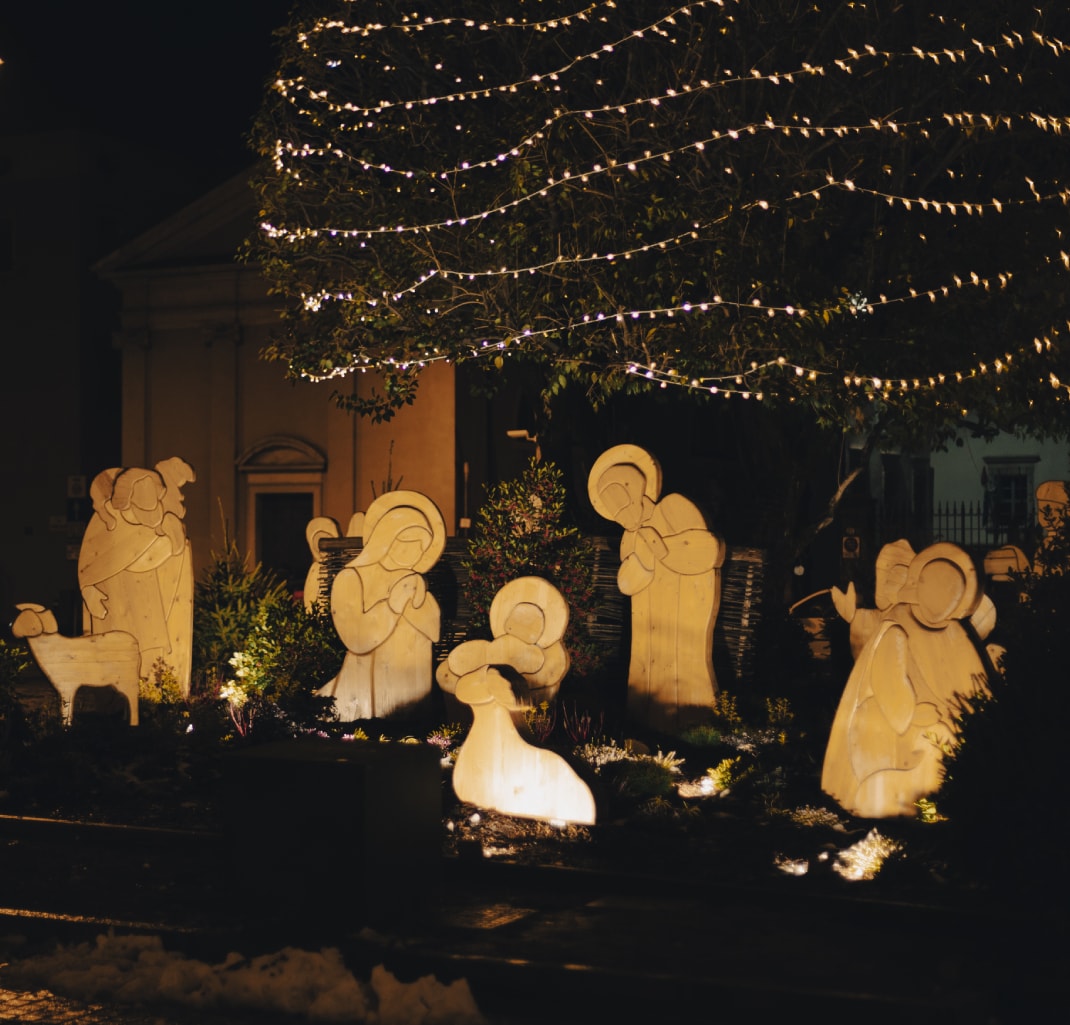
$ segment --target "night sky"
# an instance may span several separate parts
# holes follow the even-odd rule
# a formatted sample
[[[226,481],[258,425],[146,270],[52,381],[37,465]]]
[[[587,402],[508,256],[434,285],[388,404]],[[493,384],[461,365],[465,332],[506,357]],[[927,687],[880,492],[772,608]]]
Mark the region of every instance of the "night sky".
[[[272,30],[285,23],[294,0],[182,0],[176,4],[146,0],[100,0],[96,3],[65,1],[49,4],[2,0],[0,16],[0,133],[79,127],[148,146],[189,169],[192,187],[211,187],[253,160],[243,141],[274,67]]]

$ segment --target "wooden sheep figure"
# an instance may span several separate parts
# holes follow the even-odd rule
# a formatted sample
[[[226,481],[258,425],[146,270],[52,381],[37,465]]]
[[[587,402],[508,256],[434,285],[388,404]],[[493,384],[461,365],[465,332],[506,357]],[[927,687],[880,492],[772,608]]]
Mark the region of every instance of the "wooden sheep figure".
[[[39,666],[59,694],[62,720],[67,727],[71,724],[74,696],[80,686],[112,686],[128,700],[131,727],[138,725],[138,700],[141,657],[137,638],[123,630],[71,637],[60,635],[54,614],[39,604],[27,603],[17,605],[19,613],[11,627],[14,636],[26,639],[31,651]]]

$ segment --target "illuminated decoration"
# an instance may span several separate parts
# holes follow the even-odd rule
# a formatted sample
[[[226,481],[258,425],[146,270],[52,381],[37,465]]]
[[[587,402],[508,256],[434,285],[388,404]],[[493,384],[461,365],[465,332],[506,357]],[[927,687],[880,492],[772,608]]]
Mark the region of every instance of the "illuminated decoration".
[[[627,711],[633,719],[661,731],[681,733],[689,727],[709,722],[716,704],[718,689],[712,658],[714,628],[721,598],[721,569],[726,553],[724,542],[709,530],[701,512],[690,500],[676,493],[661,497],[662,467],[651,454],[636,445],[617,445],[602,453],[591,468],[587,492],[596,513],[623,526],[617,587],[631,599],[631,646],[628,677]]]
[[[488,612],[493,640],[469,640],[436,668],[436,679],[444,691],[455,694],[459,677],[453,666],[508,664],[515,669],[523,681],[522,687],[517,681],[518,699],[527,706],[535,708],[555,699],[570,662],[563,640],[569,617],[568,603],[554,585],[539,576],[524,576],[509,581],[495,594]]]
[[[966,407],[992,417],[1024,409],[1039,417],[1070,394],[1065,338],[1070,294],[1070,241],[1063,226],[1070,187],[1062,178],[1070,129],[1064,82],[1070,69],[1070,14],[1053,3],[1021,12],[987,11],[961,0],[918,18],[890,0],[788,12],[763,0],[702,0],[641,5],[573,0],[487,0],[456,13],[455,5],[335,2],[291,26],[254,137],[266,162],[259,188],[263,216],[251,251],[289,300],[288,334],[270,350],[298,376],[321,381],[376,370],[386,379],[378,410],[410,400],[421,369],[437,361],[474,361],[491,373],[511,362],[544,369],[547,393],[582,386],[595,401],[617,389],[678,387],[712,396],[807,404],[820,416],[846,424],[875,404],[950,414]]]
[[[137,639],[142,666],[149,672],[160,659],[174,676],[184,697],[190,694],[194,581],[191,545],[185,533],[185,507],[181,488],[196,479],[192,466],[177,456],[148,467],[111,468],[96,475],[89,488],[94,510],[83,536],[78,559],[78,579],[83,605],[83,625],[85,634],[130,633]]]
[[[68,637],[60,634],[54,614],[43,606],[33,603],[24,603],[17,606],[19,613],[11,627],[14,636],[25,639],[41,670],[60,696],[60,713],[63,724],[68,727],[72,721],[75,694],[81,686],[112,686],[123,696],[128,704],[130,726],[138,725],[139,683],[141,660],[137,637],[122,630]]]
[[[848,811],[866,819],[916,815],[916,802],[936,792],[942,782],[943,756],[956,742],[955,721],[974,696],[990,693],[987,682],[994,669],[976,642],[995,626],[995,608],[985,596],[970,555],[951,543],[938,542],[915,554],[906,541],[884,546],[877,561],[876,610],[857,610],[853,584],[845,594],[835,587],[831,593],[839,615],[851,624],[851,642],[857,658],[836,711],[825,755],[821,780],[822,789]]]
[[[195,480],[193,469],[180,457],[170,457],[151,468],[110,468],[97,474],[89,488],[94,511],[82,539],[78,562],[84,634],[72,637],[60,635],[54,613],[36,603],[22,603],[12,629],[15,636],[25,638],[41,670],[59,694],[62,722],[70,726],[75,694],[80,686],[112,686],[128,701],[130,725],[137,726],[140,675],[164,668],[176,680],[184,697],[189,697],[192,647],[193,590],[192,551],[184,526],[185,507],[181,488]]]
[[[397,490],[384,493],[370,505],[361,522],[355,517],[349,528],[363,528],[363,549],[333,578],[329,606],[333,623],[347,651],[338,674],[315,693],[333,699],[340,721],[417,714],[430,697],[432,688],[432,646],[439,638],[441,612],[435,597],[429,593],[423,575],[435,565],[445,548],[446,530],[441,513],[430,499],[416,491]]]
[[[530,744],[520,736],[512,714],[553,697],[568,669],[570,659],[562,641],[569,617],[568,604],[554,586],[540,577],[524,576],[507,583],[495,596],[490,611],[493,640],[469,640],[455,647],[435,674],[442,688],[472,708],[473,724],[457,756],[452,778],[453,789],[460,800],[506,814],[551,821],[595,824],[596,804],[590,789],[558,753]],[[522,676],[527,693],[519,698],[512,685],[498,670],[507,666]]]
[[[1061,541],[1070,511],[1070,487],[1065,480],[1049,480],[1041,483],[1035,491],[1038,525],[1042,533],[1035,555],[1033,571],[1041,575],[1066,571],[1066,554]]]

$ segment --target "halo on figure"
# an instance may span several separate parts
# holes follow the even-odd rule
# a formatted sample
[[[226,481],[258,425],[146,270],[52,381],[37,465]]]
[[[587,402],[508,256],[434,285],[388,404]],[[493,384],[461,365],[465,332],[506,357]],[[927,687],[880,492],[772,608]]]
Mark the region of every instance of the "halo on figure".
[[[567,602],[555,586],[543,578],[535,576],[525,576],[509,581],[496,594],[489,609],[489,620],[492,634],[496,639],[507,633],[506,626],[511,614],[518,608],[524,605],[536,606],[541,612],[543,617],[543,629],[534,643],[543,648],[562,639],[570,616]]]
[[[876,574],[875,603],[878,609],[884,610],[895,604],[899,590],[909,574],[909,568],[917,554],[908,540],[900,539],[882,546],[878,553],[875,565]]]
[[[371,503],[365,514],[363,530],[364,542],[367,546],[379,523],[389,512],[411,510],[412,516],[392,516],[391,519],[409,525],[418,525],[422,519],[430,532],[430,542],[418,561],[412,566],[413,572],[424,573],[432,568],[444,552],[446,540],[446,528],[441,512],[431,499],[419,492],[407,490],[398,490],[385,493]]]
[[[324,553],[320,550],[319,543],[322,538],[338,538],[340,534],[339,527],[336,521],[330,517],[321,516],[312,518],[306,526],[305,536],[314,560],[320,563],[324,558]]]
[[[1067,505],[1070,499],[1066,482],[1061,480],[1047,480],[1038,485],[1035,492],[1036,501],[1038,507],[1042,504],[1050,504]]]
[[[967,618],[975,611],[982,595],[976,570],[969,554],[951,542],[938,542],[926,548],[912,561],[904,588],[913,590],[915,607],[925,613],[924,618],[930,626],[941,626],[953,620]],[[924,600],[921,595],[923,590],[928,597]],[[922,580],[923,575],[929,577],[927,581]]]
[[[633,444],[623,444],[612,447],[601,454],[595,461],[591,469],[588,480],[588,495],[593,507],[603,518],[614,519],[613,513],[603,500],[599,487],[601,479],[607,470],[619,465],[629,465],[635,467],[644,479],[644,495],[655,503],[661,493],[662,481],[662,469],[656,458],[644,449]]]
[[[1043,531],[1048,535],[1061,526],[1066,516],[1067,507],[1070,502],[1066,481],[1058,480],[1049,480],[1041,483],[1036,489],[1035,494],[1038,522]]]

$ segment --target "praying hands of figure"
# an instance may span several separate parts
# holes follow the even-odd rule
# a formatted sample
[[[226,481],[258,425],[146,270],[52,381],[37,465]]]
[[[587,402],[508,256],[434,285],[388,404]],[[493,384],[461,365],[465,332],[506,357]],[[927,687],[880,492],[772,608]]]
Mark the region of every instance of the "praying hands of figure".
[[[416,573],[409,573],[399,579],[391,586],[388,598],[389,607],[396,614],[401,615],[409,605],[418,610],[422,606],[427,596],[427,590],[426,583],[421,575]]]
[[[626,534],[622,546],[623,557],[618,574],[618,586],[623,594],[632,595],[639,593],[651,584],[654,578],[657,562],[665,559],[668,554],[668,548],[659,533],[652,527],[644,526],[633,532]]]

